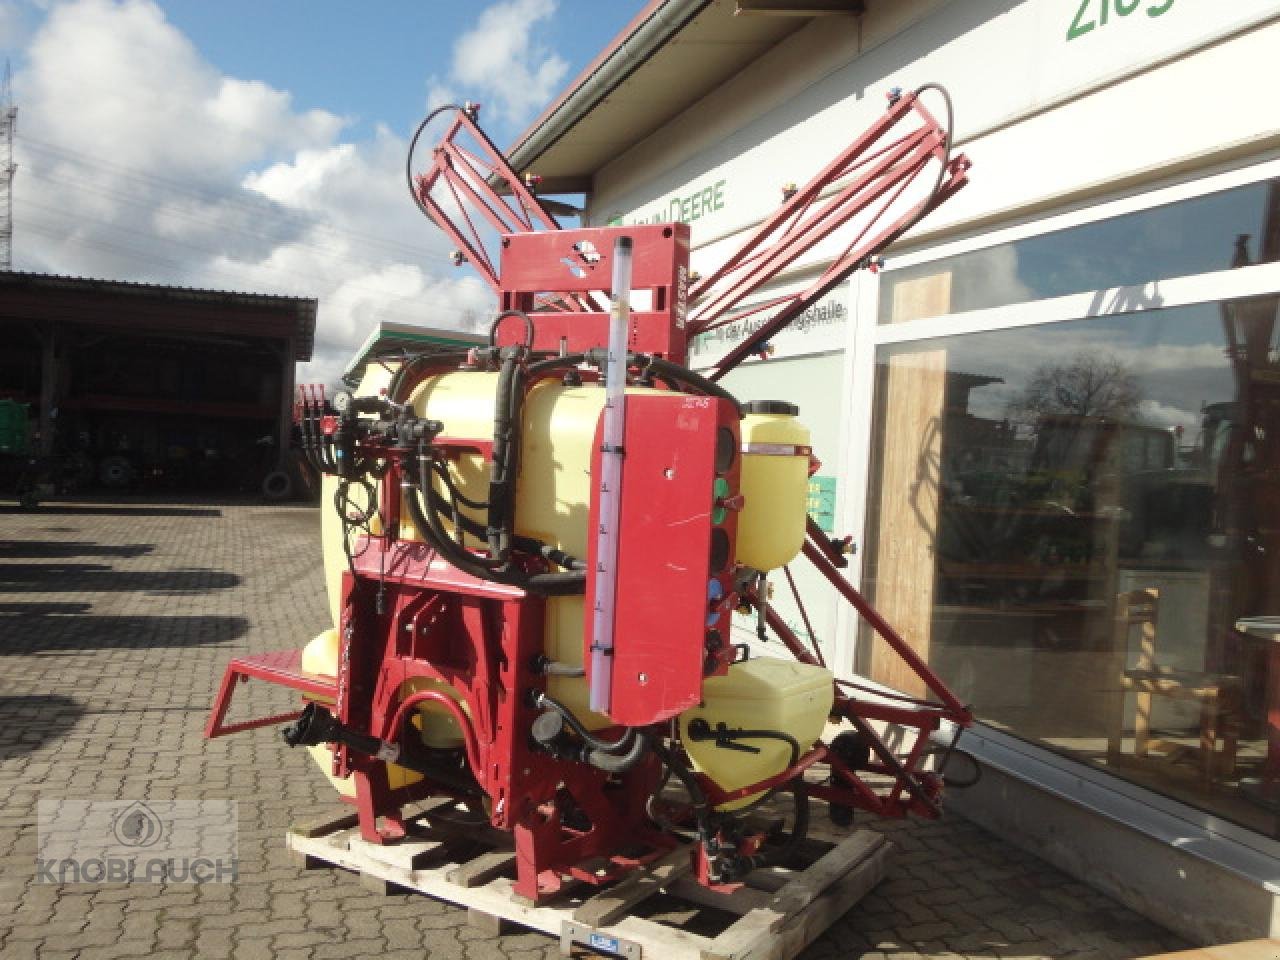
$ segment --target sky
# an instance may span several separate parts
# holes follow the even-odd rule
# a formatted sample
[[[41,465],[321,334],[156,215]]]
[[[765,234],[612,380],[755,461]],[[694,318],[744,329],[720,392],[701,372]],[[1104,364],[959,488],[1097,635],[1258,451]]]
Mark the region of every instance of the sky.
[[[494,312],[494,297],[469,269],[452,266],[448,240],[412,205],[403,176],[408,137],[430,106],[467,100],[482,103],[481,124],[498,145],[509,145],[640,10],[644,0],[501,0],[471,3],[423,0],[359,4],[334,0],[0,0],[0,48],[11,64],[13,98],[18,108],[14,190],[14,269],[61,274],[312,297],[319,301],[315,357],[298,371],[302,380],[332,381],[379,318],[448,327]]]

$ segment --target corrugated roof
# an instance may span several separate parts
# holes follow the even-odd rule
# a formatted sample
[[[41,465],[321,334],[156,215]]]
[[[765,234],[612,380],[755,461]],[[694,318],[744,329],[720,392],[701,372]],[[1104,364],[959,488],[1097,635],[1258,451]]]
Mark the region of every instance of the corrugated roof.
[[[229,305],[249,305],[270,310],[291,311],[296,315],[295,359],[302,361],[309,360],[313,350],[318,301],[313,298],[191,287],[21,271],[0,271],[0,285],[20,286],[74,291],[80,293],[98,292],[119,295],[143,296],[161,299],[211,302]]]

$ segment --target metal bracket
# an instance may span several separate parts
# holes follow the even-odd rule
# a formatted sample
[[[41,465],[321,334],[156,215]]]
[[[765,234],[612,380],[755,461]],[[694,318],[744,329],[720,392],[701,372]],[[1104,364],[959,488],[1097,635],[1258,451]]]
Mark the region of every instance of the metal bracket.
[[[572,921],[566,920],[562,926],[560,942],[561,956],[570,956],[573,945],[577,944],[598,953],[627,958],[625,960],[642,960],[643,951],[641,944],[610,934],[602,933],[592,927]]]

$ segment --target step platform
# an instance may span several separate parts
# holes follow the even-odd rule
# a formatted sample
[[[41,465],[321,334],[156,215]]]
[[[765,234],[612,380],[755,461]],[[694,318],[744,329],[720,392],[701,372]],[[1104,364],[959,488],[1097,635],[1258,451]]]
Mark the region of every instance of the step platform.
[[[381,845],[362,840],[354,813],[293,826],[286,839],[291,852],[306,868],[337,867],[358,874],[365,886],[384,892],[412,890],[467,910],[469,922],[498,936],[511,924],[558,937],[563,955],[584,951],[639,960],[791,960],[861,900],[884,876],[893,845],[880,834],[861,829],[837,843],[801,840],[792,859],[795,868],[775,867],[755,870],[733,894],[723,894],[703,888],[691,877],[691,847],[686,845],[602,888],[583,883],[569,884],[558,898],[536,905],[512,892],[516,863],[510,836],[466,818],[466,811],[443,803],[412,816],[405,840]]]

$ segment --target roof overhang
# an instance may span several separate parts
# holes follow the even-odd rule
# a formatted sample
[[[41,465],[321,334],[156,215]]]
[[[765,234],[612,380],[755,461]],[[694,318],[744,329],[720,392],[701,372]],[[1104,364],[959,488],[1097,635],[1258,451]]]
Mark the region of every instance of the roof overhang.
[[[136,331],[167,330],[180,333],[216,331],[248,336],[278,337],[292,340],[295,361],[308,361],[312,356],[318,301],[308,298],[226,291],[15,271],[0,271],[0,319],[20,318],[69,321],[96,326],[126,326]]]
[[[342,374],[342,380],[354,389],[359,384],[369,363],[381,360],[400,360],[407,355],[451,353],[484,345],[488,341],[484,336],[446,328],[436,328],[384,320],[379,322],[355,353]]]
[[[856,16],[864,10],[863,0],[652,0],[638,15],[508,150],[509,161],[517,172],[532,170],[542,178],[541,191],[548,193],[588,193],[596,171],[650,135],[808,23],[813,16]]]

